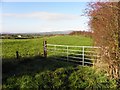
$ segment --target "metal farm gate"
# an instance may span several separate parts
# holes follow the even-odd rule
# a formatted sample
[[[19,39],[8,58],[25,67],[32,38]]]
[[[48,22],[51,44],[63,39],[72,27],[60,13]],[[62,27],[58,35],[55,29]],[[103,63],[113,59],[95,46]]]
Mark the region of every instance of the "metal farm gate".
[[[91,46],[74,46],[66,45],[62,45],[48,44],[46,42],[45,51],[48,53],[46,53],[48,57],[52,57],[58,60],[63,60],[77,63],[84,66],[85,65],[93,65],[97,60],[98,59],[100,58],[99,51],[99,47]]]

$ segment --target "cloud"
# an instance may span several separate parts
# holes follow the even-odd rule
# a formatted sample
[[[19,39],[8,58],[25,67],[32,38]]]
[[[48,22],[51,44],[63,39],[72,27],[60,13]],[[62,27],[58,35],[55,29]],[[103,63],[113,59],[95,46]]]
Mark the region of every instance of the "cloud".
[[[17,13],[2,13],[3,24],[1,25],[3,26],[2,31],[7,32],[17,32],[15,33],[24,32],[44,32],[57,31],[74,30],[86,30],[87,26],[86,27],[87,22],[85,21],[87,21],[87,17],[74,14],[69,14],[59,13],[43,12],[33,12],[31,13],[19,13],[21,14]]]
[[[65,14],[60,13],[56,13],[42,12],[34,12],[30,13],[19,14],[15,13],[9,13],[3,14],[3,17],[10,17],[23,18],[33,18],[45,20],[50,21],[55,21],[68,20],[75,20],[79,18],[79,15]]]

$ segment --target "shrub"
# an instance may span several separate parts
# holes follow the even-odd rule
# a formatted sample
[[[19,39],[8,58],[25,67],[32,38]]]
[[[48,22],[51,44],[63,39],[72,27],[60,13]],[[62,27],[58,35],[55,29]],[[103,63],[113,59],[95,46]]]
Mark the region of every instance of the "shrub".
[[[53,72],[53,79],[52,80],[53,84],[53,88],[56,89],[61,89],[66,87],[67,81],[67,77],[66,70],[64,68],[60,68],[56,70]]]
[[[17,78],[16,77],[12,77],[7,79],[6,84],[5,84],[1,87],[4,89],[12,89],[10,90],[14,89],[18,89],[19,88],[19,84],[15,81],[17,81]]]
[[[96,70],[91,67],[83,67],[79,66],[76,68],[59,68],[54,71],[47,71],[39,73],[37,73],[34,77],[26,75],[23,76],[18,78],[16,77],[12,77],[6,80],[8,81],[3,85],[3,89],[7,88],[8,89],[36,89],[40,90],[49,89],[55,90],[62,89],[91,89],[89,90],[96,89],[94,90],[99,89],[111,88],[116,89],[116,80],[112,79],[110,80],[105,74],[105,73],[98,71],[97,73]]]
[[[32,76],[25,75],[23,76],[20,78],[19,77],[17,81],[19,84],[21,89],[32,88],[37,88],[37,86],[34,81],[32,77]]]
[[[109,80],[106,75],[102,72],[96,72],[93,68],[87,67],[78,67],[78,70],[73,72],[70,76],[69,78],[70,86],[70,87],[75,89],[79,88],[86,89],[93,89],[93,88],[97,89],[112,88],[116,88],[116,81],[114,80]]]
[[[44,72],[43,72],[35,75],[35,79],[36,85],[37,85],[39,89],[45,89],[52,88],[52,79],[53,75],[52,77],[52,72],[48,71]]]

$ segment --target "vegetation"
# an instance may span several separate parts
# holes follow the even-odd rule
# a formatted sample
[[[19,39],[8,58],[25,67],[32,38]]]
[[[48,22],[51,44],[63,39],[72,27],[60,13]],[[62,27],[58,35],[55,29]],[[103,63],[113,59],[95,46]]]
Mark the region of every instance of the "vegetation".
[[[5,84],[3,85],[3,89],[33,89],[37,89],[41,90],[46,89],[54,89],[52,90],[61,89],[91,89],[89,90],[96,89],[102,89],[106,88],[110,89],[111,88],[116,89],[116,81],[114,80],[110,80],[105,76],[103,72],[97,72],[91,67],[84,67],[78,66],[75,68],[70,67],[66,68],[59,68],[53,71],[48,71],[37,73],[34,75],[33,76],[29,75],[23,75],[22,77],[18,77],[14,76],[8,79],[7,80]]]
[[[89,24],[93,33],[94,44],[101,47],[101,59],[97,65],[95,66],[99,66],[100,70],[102,67],[108,74],[110,78],[115,78],[119,81],[120,81],[120,25],[119,26],[120,17],[119,19],[120,13],[120,2],[95,2],[93,3],[89,3],[88,13],[87,11],[87,13],[90,18]],[[118,81],[118,85],[120,88],[120,82],[119,83]]]
[[[40,56],[39,57],[29,58],[24,58],[24,60],[6,60],[9,62],[3,62],[2,67],[3,67],[2,70],[2,75],[3,83],[6,83],[6,79],[7,79],[13,76],[17,76],[15,77],[26,75],[31,75],[31,76],[38,72],[43,72],[49,70],[51,71],[61,67],[65,68],[66,67],[72,66],[73,67],[77,65],[72,63],[62,61],[58,61],[51,58],[53,57],[50,57],[46,59]]]
[[[30,57],[42,54],[43,52],[43,39],[47,39],[47,42],[51,44],[55,44],[70,45],[81,45],[79,46],[88,45],[92,45],[92,39],[87,37],[81,36],[71,36],[67,35],[65,36],[53,36],[44,38],[28,39],[3,39],[2,42],[2,57],[3,59],[10,58],[15,58],[16,52],[17,51],[19,52],[21,57]]]
[[[85,33],[87,32],[73,32],[69,34],[71,35],[59,35],[49,36],[49,35],[44,38],[38,36],[34,37],[31,35],[25,35],[22,37],[17,35],[9,36],[5,35],[6,37],[2,36],[1,38],[4,38],[2,45],[3,71],[3,89],[37,89],[41,90],[46,89],[54,89],[52,90],[61,89],[84,89],[82,90],[91,89],[89,90],[98,89],[106,89],[104,88],[113,89],[119,89],[120,87],[120,25],[119,27],[120,20],[119,15],[120,17],[120,2],[92,2],[94,3],[89,3],[89,7],[87,10],[87,14],[90,18],[89,24],[91,28],[91,32]],[[89,67],[85,66],[83,67],[79,66],[76,64],[68,62],[54,60],[52,56],[47,57],[49,58],[44,58],[42,57],[43,51],[43,40],[47,40],[47,42],[51,44],[72,45],[86,46],[93,45],[93,40],[89,37],[82,37],[81,34],[85,36],[87,35],[91,36],[92,34],[94,41],[94,45],[100,46],[101,48],[101,59],[97,61],[96,66],[97,67]],[[16,60],[15,57],[16,51],[18,51],[20,56],[20,60]],[[28,38],[25,37],[30,37]]]
[[[42,56],[43,48],[43,40],[47,38],[47,42],[52,44],[75,45],[82,45],[80,46],[87,45],[92,45],[93,43],[91,38],[82,36],[78,36],[72,35],[74,36],[64,35],[60,36],[56,35],[58,36],[53,36],[49,37],[32,39],[5,39],[4,38],[2,47],[3,55],[3,59],[2,68],[3,66],[2,73],[3,75],[2,80],[3,84],[2,86],[3,90],[6,89],[37,89],[41,90],[46,89],[54,89],[52,90],[61,89],[91,89],[91,90],[95,88],[96,89],[112,88],[116,89],[117,88],[116,83],[117,83],[114,79],[110,79],[107,77],[105,72],[99,71],[92,67],[86,67],[88,66],[82,67],[75,63],[72,63],[58,60],[54,60],[52,56],[47,58],[45,58]],[[14,59],[16,50],[18,50],[22,59],[18,60]]]
[[[6,39],[2,40],[2,54],[3,52],[2,56],[3,60],[5,58],[15,58],[16,52],[17,50],[19,52],[21,57],[31,56],[38,55],[38,51],[39,53],[42,48],[43,47],[39,47],[42,45],[42,39]]]
[[[82,35],[86,37],[92,37],[92,32],[90,31],[74,31],[69,34],[70,35]]]
[[[100,46],[102,47],[102,51],[101,51],[103,55],[102,56],[103,60],[107,62],[104,63],[107,63],[109,66],[109,71],[112,71],[108,73],[112,76],[111,77],[117,78],[119,77],[119,73],[118,71],[120,70],[119,65],[120,61],[120,57],[118,56],[120,56],[119,43],[118,39],[119,35],[118,20],[118,13],[119,7],[118,9],[118,5],[117,1],[116,3],[102,3],[96,2],[98,3],[90,4],[90,6],[91,6],[93,10],[90,13],[90,15],[92,18],[90,22],[90,25],[92,29],[94,32],[94,34],[95,44]],[[109,14],[105,12],[107,11],[105,10],[109,11]],[[97,23],[99,22],[100,24]]]
[[[71,66],[76,66],[76,64],[68,63],[70,62],[56,61],[52,58],[54,57],[48,57],[46,61],[46,59],[42,57],[43,49],[43,40],[46,39],[47,39],[47,42],[52,44],[75,45],[92,45],[92,39],[87,37],[81,36],[72,36],[67,35],[63,36],[54,36],[42,38],[30,39],[3,39],[2,42],[2,54],[3,62],[2,60],[3,74],[3,83],[5,84],[7,83],[7,79],[11,78],[12,76],[21,77],[25,75],[31,75],[31,76],[35,75],[35,73],[44,71],[49,70],[56,70],[57,68]],[[16,51],[18,51],[20,55],[20,60],[14,59],[16,58],[15,53],[16,55]],[[83,44],[83,40],[87,42],[85,42]],[[26,77],[29,78],[31,77]],[[79,42],[80,41],[82,42]]]

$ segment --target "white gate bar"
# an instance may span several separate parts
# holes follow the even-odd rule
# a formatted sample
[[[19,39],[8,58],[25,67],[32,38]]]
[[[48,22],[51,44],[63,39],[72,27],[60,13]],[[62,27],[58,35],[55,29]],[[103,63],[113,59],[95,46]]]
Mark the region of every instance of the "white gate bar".
[[[68,47],[66,46],[73,47],[78,47],[82,48],[83,46],[76,46],[66,45],[62,45],[50,44],[46,44],[49,46],[55,46],[53,45],[64,47]],[[101,47],[91,46],[84,46],[85,49],[86,48],[99,48]]]
[[[81,59],[82,60],[84,58],[80,57],[69,56],[69,58],[77,59]]]

